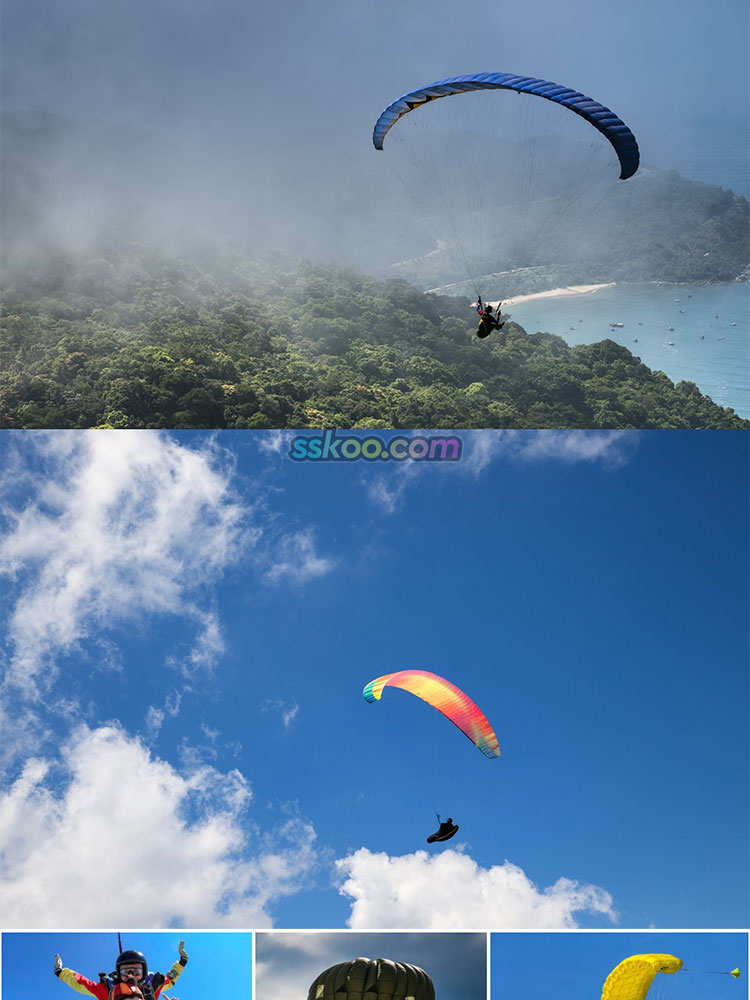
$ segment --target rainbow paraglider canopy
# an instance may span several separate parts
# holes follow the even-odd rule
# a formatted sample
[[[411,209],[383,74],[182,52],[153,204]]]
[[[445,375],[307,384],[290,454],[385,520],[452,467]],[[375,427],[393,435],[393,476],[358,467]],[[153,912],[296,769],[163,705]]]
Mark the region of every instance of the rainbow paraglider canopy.
[[[413,669],[384,675],[369,682],[362,691],[365,701],[372,702],[379,700],[386,686],[400,688],[413,694],[431,705],[457,726],[488,758],[500,757],[500,750],[496,734],[482,711],[463,691],[447,680],[431,672]]]

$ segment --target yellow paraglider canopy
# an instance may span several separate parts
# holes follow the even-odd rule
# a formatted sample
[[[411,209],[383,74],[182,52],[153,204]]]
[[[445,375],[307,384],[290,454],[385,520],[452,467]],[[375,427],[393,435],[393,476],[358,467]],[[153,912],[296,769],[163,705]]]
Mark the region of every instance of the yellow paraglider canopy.
[[[620,963],[616,967],[609,975],[603,986],[601,1000],[645,1000],[648,991],[657,973],[661,972],[671,974],[680,970],[683,964],[682,960],[667,954],[640,954],[631,956]]]

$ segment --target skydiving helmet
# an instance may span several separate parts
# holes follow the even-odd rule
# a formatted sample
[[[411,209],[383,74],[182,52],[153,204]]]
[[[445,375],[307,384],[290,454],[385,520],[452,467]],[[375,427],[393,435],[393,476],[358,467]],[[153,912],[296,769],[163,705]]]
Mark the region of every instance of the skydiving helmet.
[[[148,971],[147,962],[145,957],[140,951],[134,950],[126,950],[119,955],[116,962],[116,976],[118,981],[122,982],[121,967],[126,966],[139,964],[142,968],[142,973],[137,982],[142,982],[146,978]]]

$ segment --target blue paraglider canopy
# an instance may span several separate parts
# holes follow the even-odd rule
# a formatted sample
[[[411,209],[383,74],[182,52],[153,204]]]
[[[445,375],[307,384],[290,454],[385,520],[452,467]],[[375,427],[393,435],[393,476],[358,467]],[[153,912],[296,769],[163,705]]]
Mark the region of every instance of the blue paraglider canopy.
[[[376,149],[382,149],[385,137],[390,129],[403,115],[438,98],[479,90],[501,89],[538,96],[562,105],[583,118],[605,136],[616,152],[621,168],[620,179],[627,179],[635,174],[639,165],[639,151],[635,137],[627,125],[608,108],[579,92],[549,81],[507,73],[484,73],[445,79],[409,92],[390,104],[379,117],[373,132],[373,142]]]

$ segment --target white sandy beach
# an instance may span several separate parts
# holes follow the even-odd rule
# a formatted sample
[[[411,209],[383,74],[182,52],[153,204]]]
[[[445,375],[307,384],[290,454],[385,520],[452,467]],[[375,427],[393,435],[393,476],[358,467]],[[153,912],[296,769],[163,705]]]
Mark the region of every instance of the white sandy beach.
[[[569,286],[526,295],[517,296],[502,301],[503,308],[511,307],[520,303],[534,300],[566,296],[585,295],[603,288],[613,287],[615,283],[611,283],[585,285]],[[493,307],[498,303],[492,303]]]

